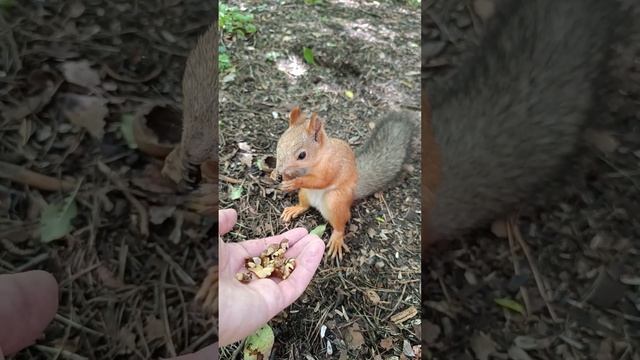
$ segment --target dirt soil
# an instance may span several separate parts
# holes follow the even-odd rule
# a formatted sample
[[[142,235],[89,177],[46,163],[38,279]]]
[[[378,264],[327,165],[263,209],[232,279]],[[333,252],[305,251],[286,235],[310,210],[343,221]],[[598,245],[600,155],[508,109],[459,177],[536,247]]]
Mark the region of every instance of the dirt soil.
[[[606,94],[607,112],[589,137],[593,150],[578,159],[563,188],[540,208],[525,205],[517,224],[521,237],[517,233],[509,239],[496,237],[499,232],[481,231],[454,242],[430,256],[425,278],[426,286],[423,304],[423,350],[426,359],[640,359],[640,223],[639,219],[640,175],[640,54],[637,35],[635,39],[619,47],[612,68],[617,79],[614,90]],[[482,35],[482,22],[475,9],[484,10],[490,1],[432,1],[425,14],[427,41],[423,54],[430,81],[455,72],[460,60]],[[633,33],[640,34],[637,21]]]
[[[240,1],[230,4],[252,11],[258,32],[244,40],[225,35],[223,41],[234,69],[221,74],[220,113],[220,208],[235,208],[239,213],[238,226],[223,240],[236,241],[273,235],[301,225],[310,230],[327,222],[313,209],[287,225],[278,220],[282,210],[296,202],[296,196],[282,193],[257,164],[263,160],[274,161],[277,140],[287,126],[289,109],[298,104],[306,113],[317,112],[325,122],[329,135],[346,140],[356,149],[370,133],[369,123],[381,117],[387,109],[398,108],[419,111],[420,8],[399,2],[347,1],[324,1],[318,5],[307,5],[301,1],[285,1],[274,3]],[[398,325],[389,320],[394,314],[420,306],[420,192],[419,152],[411,158],[412,171],[395,187],[357,203],[353,208],[345,240],[352,251],[338,264],[325,260],[302,297],[271,322],[276,338],[274,359],[325,358],[327,350],[340,359],[379,359],[402,355],[404,346],[409,348],[419,344],[420,321],[418,313]],[[316,65],[309,66],[303,58],[303,47],[312,48]],[[231,359],[238,344],[222,348],[222,358]],[[322,239],[328,240],[331,229],[328,225]],[[323,326],[327,328],[324,340],[319,336]]]
[[[60,284],[60,306],[55,319],[35,345],[18,354],[14,359],[149,359],[189,352],[215,342],[215,331],[193,299],[210,261],[207,251],[212,245],[213,222],[184,206],[185,196],[176,196],[175,186],[159,177],[162,161],[129,147],[121,129],[132,117],[148,105],[160,102],[166,104],[148,113],[148,118],[159,121],[180,119],[181,79],[187,54],[215,15],[213,2],[194,0],[162,0],[120,1],[87,0],[59,1],[4,1],[0,13],[0,193],[0,274],[42,269],[52,272]],[[39,222],[48,204],[57,204],[77,186],[75,214],[71,213],[71,231],[57,240],[41,242]],[[42,189],[59,184],[55,179],[68,179],[66,191],[51,191]],[[35,186],[24,185],[39,178],[32,173],[24,173],[24,168],[48,177]]]

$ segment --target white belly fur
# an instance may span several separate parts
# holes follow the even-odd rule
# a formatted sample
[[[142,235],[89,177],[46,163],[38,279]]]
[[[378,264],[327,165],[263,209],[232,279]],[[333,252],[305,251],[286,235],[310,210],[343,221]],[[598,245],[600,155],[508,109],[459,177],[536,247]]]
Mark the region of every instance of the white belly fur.
[[[310,206],[316,208],[322,215],[327,221],[328,218],[324,204],[323,200],[325,195],[331,189],[305,189]]]

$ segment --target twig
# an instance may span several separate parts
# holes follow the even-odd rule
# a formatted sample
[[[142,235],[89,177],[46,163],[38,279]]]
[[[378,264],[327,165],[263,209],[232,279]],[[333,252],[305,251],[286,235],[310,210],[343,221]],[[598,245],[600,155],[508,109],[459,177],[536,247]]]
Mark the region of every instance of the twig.
[[[88,358],[74,353],[67,350],[63,350],[52,347],[41,345],[35,345],[34,347],[40,351],[47,354],[54,355],[60,354],[63,357],[70,360],[88,360]]]
[[[127,199],[136,209],[140,217],[139,221],[140,233],[146,238],[149,234],[149,223],[148,214],[146,209],[138,199],[134,197],[124,184],[121,179],[118,178],[117,174],[110,169],[107,165],[100,161],[97,162],[98,169],[108,177],[120,191],[124,194]]]
[[[397,225],[395,223],[393,214],[388,206],[388,205],[383,194],[382,193],[380,197],[386,208],[390,218],[393,225]]]
[[[88,334],[89,334],[100,337],[104,336],[104,334],[77,323],[71,320],[66,318],[59,314],[56,314],[54,318],[56,320],[64,324],[77,329],[82,330]]]
[[[167,305],[165,289],[166,278],[168,270],[168,266],[164,266],[161,275],[161,283],[160,285],[161,289],[160,296],[160,302],[161,314],[164,324],[166,348],[169,353],[171,357],[176,357],[177,353],[171,335],[171,331],[169,323]]]
[[[170,255],[165,252],[161,247],[156,244],[156,251],[163,259],[165,261],[175,270],[177,276],[187,285],[191,286],[195,286],[196,282],[175,262]]]
[[[515,248],[514,235],[514,229],[515,223],[512,219],[508,219],[506,224],[507,230],[507,235],[509,243],[514,270],[515,276],[520,274]],[[527,290],[524,286],[520,286],[520,292],[524,302],[527,316],[531,315],[530,311],[531,307],[530,301]]]
[[[557,322],[559,319],[550,303],[548,298],[548,294],[543,283],[542,277],[538,269],[535,261],[531,255],[530,251],[520,232],[519,228],[513,224],[514,237],[519,243],[527,259],[532,272],[534,276],[538,290],[546,306],[553,321]]]
[[[244,347],[244,344],[246,340],[246,338],[240,342],[238,346],[234,351],[231,356],[231,359],[233,360],[238,358],[238,356]]]
[[[75,188],[75,180],[67,180],[59,179],[38,173],[13,164],[0,161],[0,177],[11,181],[20,183],[31,186],[40,190],[69,192]]]
[[[220,174],[219,177],[219,179],[229,183],[238,184],[240,184],[244,181],[236,179],[235,179],[225,175]]]
[[[14,269],[14,273],[22,272],[48,259],[49,258],[49,254],[48,253],[44,253],[39,255],[32,258],[24,264]]]

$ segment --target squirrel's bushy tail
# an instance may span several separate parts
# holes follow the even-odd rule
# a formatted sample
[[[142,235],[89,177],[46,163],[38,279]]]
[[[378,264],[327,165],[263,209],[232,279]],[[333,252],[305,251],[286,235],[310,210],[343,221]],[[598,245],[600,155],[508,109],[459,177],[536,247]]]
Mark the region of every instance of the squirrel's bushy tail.
[[[399,175],[406,160],[413,135],[420,133],[415,131],[416,127],[411,115],[405,112],[390,112],[376,124],[369,139],[360,147],[356,151],[356,160],[358,175],[358,179],[355,194],[355,199],[360,199],[383,189]]]
[[[433,128],[442,156],[442,179],[435,193],[435,205],[431,212],[430,224],[437,238],[451,237],[497,218],[524,201],[567,164],[568,158],[577,148],[582,130],[593,113],[599,82],[596,78],[603,73],[613,28],[618,18],[615,0],[512,0],[508,2],[501,2],[478,50],[442,88],[431,88]]]

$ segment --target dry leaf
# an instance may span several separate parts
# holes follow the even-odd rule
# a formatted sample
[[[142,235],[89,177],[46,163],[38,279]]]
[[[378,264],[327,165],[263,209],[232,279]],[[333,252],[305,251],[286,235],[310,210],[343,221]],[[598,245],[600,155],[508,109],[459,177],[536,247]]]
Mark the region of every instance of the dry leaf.
[[[103,284],[108,288],[117,289],[121,288],[125,286],[125,284],[116,278],[112,272],[105,266],[102,265],[97,268],[97,273],[98,277]]]
[[[152,315],[148,315],[146,319],[145,324],[144,331],[147,343],[157,339],[164,337],[164,325],[162,321],[158,318]]]
[[[52,97],[57,91],[61,83],[59,80],[55,83],[49,81],[43,91],[33,96],[25,98],[21,104],[12,108],[4,109],[3,112],[4,117],[9,121],[19,120],[28,116],[29,115],[37,112],[50,102]]]
[[[496,349],[496,344],[489,336],[482,332],[474,334],[470,341],[470,345],[475,354],[478,360],[488,360],[491,354],[495,353]]]
[[[240,142],[239,144],[238,142],[238,147],[242,150],[247,152],[251,152],[251,148],[249,144],[245,142]]]
[[[415,354],[411,345],[409,341],[405,339],[404,341],[403,339],[403,354],[406,356],[410,357],[414,357],[415,355]]]
[[[483,21],[487,21],[491,17],[492,17],[495,12],[496,0],[475,0],[473,5],[475,12]]]
[[[423,320],[422,325],[422,329],[423,341],[427,344],[431,344],[435,342],[438,338],[440,336],[441,330],[439,326],[428,321]]]
[[[91,68],[90,63],[86,60],[82,60],[78,61],[67,61],[60,66],[64,77],[67,82],[88,88],[93,88],[98,86],[101,82],[100,77],[97,71]]]
[[[149,218],[150,222],[156,225],[159,225],[163,223],[175,213],[176,207],[174,206],[149,206]]]
[[[379,304],[381,300],[379,296],[374,290],[370,289],[369,289],[365,291],[365,294],[369,300],[373,305],[375,305]]]
[[[68,15],[72,18],[76,18],[82,15],[86,9],[84,4],[79,0],[74,0],[71,4],[69,8]]]
[[[62,96],[60,102],[63,114],[75,125],[85,128],[96,139],[101,140],[104,134],[104,127],[105,123],[104,119],[108,112],[107,105],[108,101],[101,97],[81,95],[68,93]]]
[[[380,341],[380,347],[384,349],[384,350],[388,350],[392,349],[394,345],[393,338],[389,337],[385,338]]]
[[[251,167],[253,159],[253,155],[249,153],[241,153],[240,155],[239,153],[239,158],[240,162],[248,167]]]
[[[361,347],[365,342],[365,341],[358,324],[356,323],[352,326],[347,328],[347,335],[345,339],[348,345],[351,349],[357,349]]]
[[[532,358],[528,355],[526,351],[516,346],[512,346],[508,351],[508,354],[511,360],[532,360]]]

